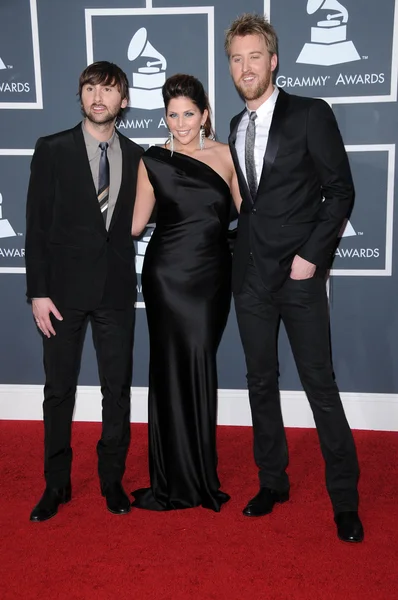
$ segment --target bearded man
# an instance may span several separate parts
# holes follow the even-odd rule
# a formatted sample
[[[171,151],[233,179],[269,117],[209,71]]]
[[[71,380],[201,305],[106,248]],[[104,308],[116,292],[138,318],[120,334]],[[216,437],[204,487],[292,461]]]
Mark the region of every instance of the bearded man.
[[[352,206],[354,189],[346,152],[333,112],[327,103],[321,100],[290,95],[274,86],[272,80],[278,61],[277,35],[264,16],[245,14],[234,21],[226,34],[225,46],[231,75],[238,91],[247,104],[244,110],[232,119],[229,143],[238,177],[242,200],[234,251],[232,281],[238,324],[246,360],[249,395],[253,421],[254,455],[259,471],[260,490],[243,510],[244,515],[255,517],[271,513],[275,504],[289,500],[289,480],[286,472],[288,453],[279,397],[277,339],[280,320],[284,323],[301,380],[313,413],[326,466],[326,483],[332,505],[339,539],[349,542],[361,542],[364,531],[358,515],[358,495],[357,486],[359,471],[354,440],[346,418],[334,378],[330,350],[328,304],[325,278],[332,261],[340,230]]]

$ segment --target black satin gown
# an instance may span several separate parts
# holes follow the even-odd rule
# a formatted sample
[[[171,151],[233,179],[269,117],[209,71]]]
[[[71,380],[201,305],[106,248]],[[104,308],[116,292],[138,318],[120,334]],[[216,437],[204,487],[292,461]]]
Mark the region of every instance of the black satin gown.
[[[219,490],[220,484],[217,473],[216,430],[217,402],[217,384],[216,353],[227,321],[231,297],[231,258],[227,238],[231,200],[229,186],[212,168],[194,158],[154,146],[142,156],[156,197],[157,209],[156,227],[145,254],[142,276],[142,284],[147,314],[150,342],[149,402],[148,413],[150,488],[135,491],[133,506],[153,510],[169,510],[202,506],[217,511],[230,497]]]

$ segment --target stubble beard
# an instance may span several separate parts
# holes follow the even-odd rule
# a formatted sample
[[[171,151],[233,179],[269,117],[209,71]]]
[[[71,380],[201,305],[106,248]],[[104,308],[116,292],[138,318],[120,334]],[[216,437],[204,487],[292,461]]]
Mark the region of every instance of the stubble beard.
[[[117,118],[120,112],[120,108],[112,111],[108,109],[105,114],[96,114],[90,111],[86,111],[82,105],[82,111],[86,119],[95,125],[107,125],[114,122]]]
[[[256,100],[262,97],[268,89],[271,82],[271,74],[267,74],[263,79],[259,81],[258,85],[253,89],[249,89],[246,87],[235,82],[235,86],[239,94],[247,101],[251,101]]]

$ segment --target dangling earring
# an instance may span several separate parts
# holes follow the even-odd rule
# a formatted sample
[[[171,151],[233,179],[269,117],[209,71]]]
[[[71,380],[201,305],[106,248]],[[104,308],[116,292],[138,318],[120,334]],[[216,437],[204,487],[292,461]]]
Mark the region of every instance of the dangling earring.
[[[199,144],[200,150],[203,150],[205,146],[205,129],[203,125],[201,125],[200,130],[200,142]]]
[[[174,136],[172,132],[170,130],[169,135],[169,149],[171,153],[171,157],[173,155],[174,149]]]

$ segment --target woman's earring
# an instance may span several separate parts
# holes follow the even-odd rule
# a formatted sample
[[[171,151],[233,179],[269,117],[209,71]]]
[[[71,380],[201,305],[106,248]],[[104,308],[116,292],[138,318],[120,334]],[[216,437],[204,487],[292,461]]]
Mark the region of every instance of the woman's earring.
[[[174,149],[174,136],[172,132],[170,130],[169,135],[169,149],[171,153],[171,157],[173,155]]]
[[[201,125],[200,130],[200,150],[203,150],[205,146],[205,129],[203,125]]]

